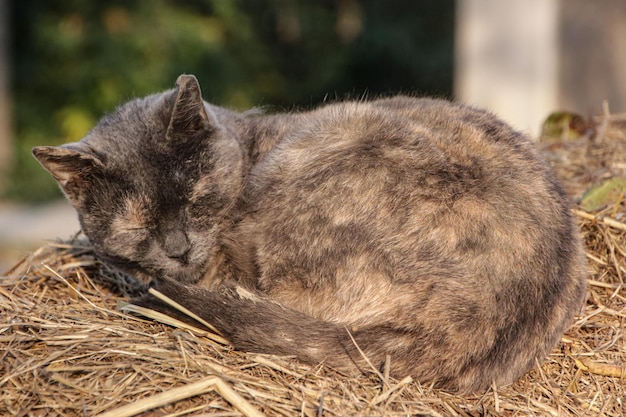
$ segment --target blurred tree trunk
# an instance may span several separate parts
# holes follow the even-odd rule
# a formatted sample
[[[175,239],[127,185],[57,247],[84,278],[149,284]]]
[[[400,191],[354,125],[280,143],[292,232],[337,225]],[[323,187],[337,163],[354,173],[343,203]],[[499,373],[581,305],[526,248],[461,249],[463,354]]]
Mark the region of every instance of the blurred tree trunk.
[[[458,0],[457,5],[457,17],[455,79],[455,96],[462,100],[494,111],[517,127],[534,134],[538,133],[543,120],[553,111],[563,109],[584,115],[600,113],[603,100],[607,100],[612,113],[626,112],[626,0]]]
[[[455,94],[460,100],[492,110],[516,127],[533,134],[537,134],[543,118],[557,106],[558,88],[558,32],[557,21],[559,10],[559,0],[458,0],[457,5],[456,54],[455,73]]]
[[[561,31],[560,66],[560,103],[566,109],[576,111],[584,115],[601,113],[601,105],[603,100],[607,101],[612,112],[626,112],[626,0],[602,0],[598,1],[578,0],[561,0],[561,10],[559,24]]]
[[[7,174],[11,168],[13,158],[11,118],[10,95],[9,79],[10,53],[9,49],[10,41],[9,36],[10,32],[9,27],[9,7],[8,0],[0,0],[0,195],[5,191],[6,187],[5,183]]]

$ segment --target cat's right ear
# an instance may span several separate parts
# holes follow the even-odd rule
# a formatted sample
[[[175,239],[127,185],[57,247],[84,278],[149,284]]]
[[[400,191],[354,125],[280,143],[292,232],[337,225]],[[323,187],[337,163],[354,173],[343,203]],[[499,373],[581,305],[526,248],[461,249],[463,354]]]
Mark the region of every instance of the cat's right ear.
[[[166,136],[169,141],[183,141],[196,135],[200,132],[212,130],[214,121],[204,105],[199,84],[195,76],[182,74],[184,75],[179,76],[176,82],[177,87],[175,91],[176,96]]]
[[[69,200],[75,205],[81,201],[83,193],[86,188],[88,182],[95,172],[100,171],[103,167],[101,160],[96,156],[90,153],[80,150],[77,146],[67,145],[63,145],[58,147],[48,146],[40,146],[33,148],[32,153],[45,169],[51,173]]]

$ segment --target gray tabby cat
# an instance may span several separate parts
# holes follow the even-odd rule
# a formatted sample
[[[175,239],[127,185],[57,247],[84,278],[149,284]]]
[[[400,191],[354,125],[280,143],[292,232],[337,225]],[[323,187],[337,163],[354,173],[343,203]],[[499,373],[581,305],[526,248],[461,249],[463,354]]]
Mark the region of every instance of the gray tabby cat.
[[[571,219],[565,194],[530,141],[487,112],[440,100],[394,97],[372,101],[329,104],[309,112],[267,115],[258,112],[236,113],[203,102],[198,81],[190,74],[178,78],[176,89],[128,102],[103,119],[82,141],[57,147],[36,147],[33,154],[56,179],[78,213],[82,228],[101,258],[146,282],[154,280],[158,289],[213,324],[239,350],[295,356],[311,365],[322,361],[343,372],[371,370],[355,343],[376,368],[390,355],[392,376],[414,375],[420,382],[462,392],[478,391],[512,382],[548,355],[581,307],[585,290],[585,265],[578,231]],[[133,302],[177,315],[158,300],[148,295]]]

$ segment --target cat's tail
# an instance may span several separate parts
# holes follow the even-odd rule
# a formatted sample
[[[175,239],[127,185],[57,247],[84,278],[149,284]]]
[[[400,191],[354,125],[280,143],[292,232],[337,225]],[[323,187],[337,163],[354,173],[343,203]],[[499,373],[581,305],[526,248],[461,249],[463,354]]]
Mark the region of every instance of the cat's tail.
[[[353,375],[358,373],[377,372],[382,371],[386,349],[382,342],[398,337],[387,333],[396,331],[389,328],[372,328],[350,329],[338,324],[310,317],[300,312],[283,306],[269,299],[237,285],[224,286],[216,291],[196,286],[188,286],[166,279],[155,285],[157,291],[188,309],[213,326],[238,350],[242,351],[292,356],[305,363],[314,364],[324,363],[341,372]],[[167,304],[150,293],[142,297],[132,300],[132,304],[158,311],[199,327],[205,327],[192,318]],[[381,341],[380,346],[376,346],[375,340]]]

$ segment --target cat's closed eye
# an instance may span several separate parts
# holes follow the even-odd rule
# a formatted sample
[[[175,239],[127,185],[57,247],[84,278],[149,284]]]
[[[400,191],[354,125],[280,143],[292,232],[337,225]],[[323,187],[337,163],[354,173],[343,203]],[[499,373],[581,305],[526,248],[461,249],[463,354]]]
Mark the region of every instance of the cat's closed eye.
[[[150,220],[150,208],[153,204],[146,195],[137,195],[135,196],[129,196],[124,199],[124,204],[123,208],[119,213],[115,220],[119,221],[121,227],[130,230],[135,230],[144,229],[148,227]]]
[[[110,233],[105,242],[109,248],[115,248],[115,255],[131,258],[138,252],[142,252],[148,248],[143,248],[150,237],[150,200],[145,196],[127,196],[123,201],[123,205],[114,210],[114,214],[110,223]]]

